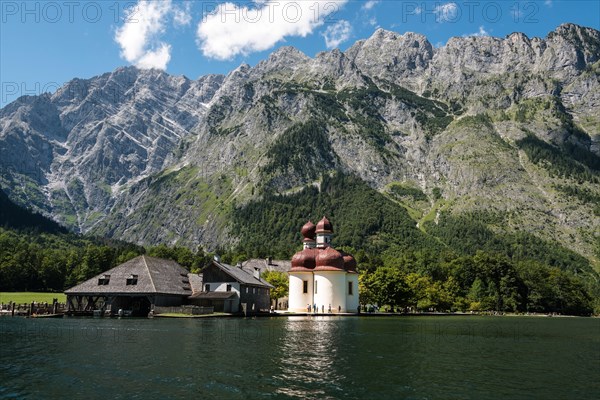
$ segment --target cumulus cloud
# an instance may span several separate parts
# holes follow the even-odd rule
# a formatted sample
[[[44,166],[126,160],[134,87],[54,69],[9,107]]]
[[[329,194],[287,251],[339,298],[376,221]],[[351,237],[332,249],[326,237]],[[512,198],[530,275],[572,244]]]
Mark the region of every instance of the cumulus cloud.
[[[457,4],[453,2],[438,5],[434,8],[434,12],[437,18],[437,22],[443,22],[456,21],[459,12],[459,8]]]
[[[140,0],[126,12],[123,25],[116,30],[114,38],[121,48],[121,57],[130,63],[140,68],[150,68],[165,69],[171,58],[171,46],[160,39],[164,33],[166,24],[171,17],[176,25],[183,25],[191,23],[190,8],[190,3],[185,2],[183,8],[173,4],[171,0],[152,1],[148,0]]]
[[[378,0],[369,0],[363,4],[362,9],[366,10],[370,10],[376,6],[380,1]]]
[[[317,0],[313,1],[263,0],[255,0],[253,6],[243,6],[229,2],[220,4],[210,13],[206,14],[198,25],[196,34],[198,46],[205,56],[221,60],[230,59],[239,54],[246,55],[254,52],[267,50],[286,38],[296,36],[305,37],[310,34],[318,27],[322,25],[325,18],[333,15],[349,0]]]
[[[462,35],[465,37],[473,36],[476,37],[490,36],[488,32],[485,30],[484,26],[480,26],[479,29],[479,31],[471,34]]]
[[[352,28],[349,22],[345,20],[341,20],[336,23],[332,25],[328,26],[324,33],[322,34],[325,39],[326,47],[329,49],[337,48],[342,43],[349,39],[351,34]]]
[[[170,61],[171,55],[170,57],[171,46],[167,44],[162,43],[158,49],[154,50],[147,51],[143,56],[136,61],[136,66],[143,69],[148,69],[155,68],[165,70],[169,61]]]

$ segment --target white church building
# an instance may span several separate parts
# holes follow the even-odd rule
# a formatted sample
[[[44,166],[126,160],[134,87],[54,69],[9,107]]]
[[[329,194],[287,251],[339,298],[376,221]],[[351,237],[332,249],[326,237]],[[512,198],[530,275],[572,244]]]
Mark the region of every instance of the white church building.
[[[325,217],[315,225],[309,221],[301,228],[304,248],[293,256],[289,273],[289,312],[305,312],[310,311],[319,313],[358,312],[359,302],[358,274],[356,270],[356,262],[353,256],[334,249],[331,245],[333,233],[333,227],[328,218]]]

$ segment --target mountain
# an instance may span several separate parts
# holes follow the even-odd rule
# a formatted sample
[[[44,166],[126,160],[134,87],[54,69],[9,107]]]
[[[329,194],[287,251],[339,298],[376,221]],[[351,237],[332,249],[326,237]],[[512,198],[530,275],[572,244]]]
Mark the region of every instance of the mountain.
[[[368,245],[358,238],[368,232],[369,246],[375,250],[381,241],[396,242],[401,250],[417,243],[432,243],[461,252],[468,235],[481,239],[476,244],[516,254],[519,240],[538,249],[564,248],[571,259],[582,258],[598,266],[600,238],[600,31],[567,23],[541,39],[514,33],[504,38],[480,37],[453,38],[444,46],[436,49],[424,36],[413,33],[400,34],[380,29],[344,52],[337,50],[320,53],[312,58],[291,47],[282,47],[253,67],[244,64],[225,76],[210,75],[194,80],[157,71],[129,67],[86,80],[74,79],[52,94],[24,96],[0,110],[0,187],[17,203],[35,209],[75,231],[107,236],[142,244],[164,243],[213,248],[236,245],[253,252],[294,250],[276,239],[286,234],[282,229],[297,229],[316,209],[335,215],[340,222],[351,218],[343,245]],[[353,202],[351,190],[358,190],[387,211],[370,211],[368,202]],[[266,205],[277,205],[279,219],[272,219]],[[458,228],[470,222],[478,228],[467,233]],[[262,251],[253,240],[264,238]],[[263,232],[271,232],[275,238],[272,244]],[[309,204],[292,209],[299,199]],[[335,202],[332,193],[347,203]],[[349,204],[365,208],[352,211]],[[388,220],[402,226],[389,227]]]

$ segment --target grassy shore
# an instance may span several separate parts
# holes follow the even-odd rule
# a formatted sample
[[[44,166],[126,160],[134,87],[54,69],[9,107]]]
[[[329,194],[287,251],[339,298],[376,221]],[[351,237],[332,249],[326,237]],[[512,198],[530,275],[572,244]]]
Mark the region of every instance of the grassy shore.
[[[66,302],[66,296],[62,293],[33,292],[0,292],[0,303],[6,304],[12,301],[13,302],[19,304],[28,304],[35,301],[36,302],[42,303],[44,302],[51,303],[55,297],[59,302],[64,303]]]

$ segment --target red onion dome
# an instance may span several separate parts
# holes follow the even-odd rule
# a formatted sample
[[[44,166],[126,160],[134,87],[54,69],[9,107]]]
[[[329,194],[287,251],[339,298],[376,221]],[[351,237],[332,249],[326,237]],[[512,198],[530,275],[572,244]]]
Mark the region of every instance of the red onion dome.
[[[315,268],[316,262],[316,258],[319,250],[315,249],[308,248],[296,253],[292,258],[291,263],[291,267],[290,272],[311,271]]]
[[[356,272],[357,264],[357,263],[353,256],[349,254],[345,254],[343,255],[344,265],[344,269],[349,272]]]
[[[316,233],[333,233],[333,227],[330,221],[325,217],[324,217],[317,223],[316,228]]]
[[[309,220],[301,229],[301,233],[305,239],[314,240],[315,240],[316,232],[316,225]]]
[[[335,271],[344,270],[344,262],[342,254],[338,251],[330,247],[320,250],[318,255],[316,258],[316,266],[315,271]]]

